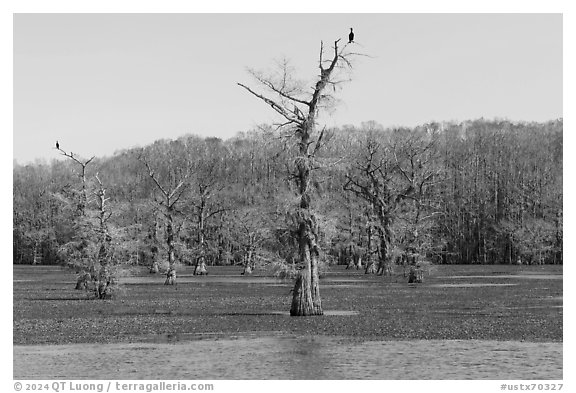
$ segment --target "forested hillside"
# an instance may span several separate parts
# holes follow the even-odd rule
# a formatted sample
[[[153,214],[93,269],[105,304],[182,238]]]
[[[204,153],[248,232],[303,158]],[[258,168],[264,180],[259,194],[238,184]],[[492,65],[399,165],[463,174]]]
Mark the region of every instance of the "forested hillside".
[[[320,260],[330,263],[363,263],[374,270],[382,259],[391,263],[423,261],[442,264],[562,263],[562,169],[563,123],[561,119],[542,124],[479,120],[456,124],[429,124],[416,128],[385,129],[375,123],[325,130],[323,150],[315,158],[311,186],[316,196],[311,203],[318,216]],[[263,127],[225,141],[188,135],[175,140],[160,140],[149,146],[117,152],[111,157],[90,159],[90,146],[85,146],[81,158],[67,151],[66,141],[60,141],[62,152],[70,155],[46,164],[15,165],[13,172],[13,263],[18,264],[56,264],[85,265],[86,261],[105,257],[115,264],[143,264],[157,270],[170,259],[191,265],[242,264],[250,270],[263,264],[290,264],[297,260],[297,249],[289,211],[297,202],[293,167],[298,148],[292,141],[278,137],[272,128]]]

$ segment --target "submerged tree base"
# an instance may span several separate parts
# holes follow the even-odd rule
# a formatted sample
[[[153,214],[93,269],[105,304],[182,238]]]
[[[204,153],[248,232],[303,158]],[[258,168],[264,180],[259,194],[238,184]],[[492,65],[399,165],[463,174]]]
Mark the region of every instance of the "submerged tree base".
[[[381,263],[378,267],[376,274],[380,276],[384,275],[387,276],[392,276],[393,274],[393,270],[391,265],[387,263]]]
[[[88,290],[89,283],[92,281],[92,277],[90,273],[83,271],[81,271],[78,276],[75,288],[77,290]]]
[[[422,269],[418,267],[411,266],[410,269],[408,277],[408,283],[422,283],[424,280],[424,275]]]
[[[377,266],[375,262],[373,262],[366,266],[365,274],[375,274],[377,271]]]
[[[208,273],[205,262],[200,262],[200,263],[196,265],[194,270],[193,275],[208,275]]]
[[[164,283],[164,285],[176,285],[176,270],[172,268],[171,268],[167,271],[166,275],[166,279]]]
[[[158,262],[154,262],[150,267],[149,272],[151,274],[156,274],[160,271]]]
[[[292,305],[290,312],[290,316],[304,316],[323,315],[323,312],[319,295],[318,284],[317,279],[314,286],[312,283],[311,274],[305,269],[300,271],[297,277],[293,291]]]

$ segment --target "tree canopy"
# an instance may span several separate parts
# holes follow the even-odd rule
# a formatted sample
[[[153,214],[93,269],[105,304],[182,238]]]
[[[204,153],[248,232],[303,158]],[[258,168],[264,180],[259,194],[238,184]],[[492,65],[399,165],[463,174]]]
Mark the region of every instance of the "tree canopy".
[[[478,119],[461,123],[429,124],[412,128],[385,129],[373,123],[324,130],[324,137],[331,140],[317,156],[330,164],[322,167],[310,185],[311,203],[323,225],[318,240],[322,253],[320,259],[328,263],[341,262],[343,248],[351,244],[377,256],[379,251],[374,242],[368,248],[369,238],[382,224],[374,207],[374,191],[389,198],[381,207],[391,220],[386,235],[390,256],[409,252],[434,263],[518,263],[562,263],[563,216],[562,169],[563,119],[542,123],[515,123],[507,121]],[[143,149],[151,167],[168,188],[182,190],[173,217],[174,257],[181,263],[194,264],[200,250],[207,265],[280,262],[291,263],[295,255],[289,250],[290,226],[284,213],[298,198],[297,184],[291,182],[293,159],[283,139],[275,136],[272,126],[263,126],[227,140],[184,136],[176,140],[161,140]],[[129,149],[106,158],[94,158],[85,169],[86,184],[80,181],[81,169],[73,160],[54,160],[48,164],[15,165],[13,169],[13,263],[65,264],[76,255],[65,251],[75,242],[91,238],[89,231],[79,237],[78,218],[85,194],[87,219],[98,229],[98,189],[106,189],[107,227],[118,246],[114,254],[118,263],[151,264],[153,247],[158,247],[159,259],[168,260],[168,251],[162,241],[166,234],[166,224],[161,218],[161,191],[151,178],[149,169],[138,159],[143,150]],[[86,247],[87,256],[97,258],[98,248]]]

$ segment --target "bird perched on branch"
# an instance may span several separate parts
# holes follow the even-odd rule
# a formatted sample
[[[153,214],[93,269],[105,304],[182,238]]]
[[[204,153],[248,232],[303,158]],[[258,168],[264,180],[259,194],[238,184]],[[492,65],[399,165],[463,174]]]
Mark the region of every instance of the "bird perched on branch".
[[[59,149],[59,143],[60,142],[56,141],[56,148]]]
[[[354,41],[354,35],[353,28],[350,28],[349,39],[349,43],[355,42]]]

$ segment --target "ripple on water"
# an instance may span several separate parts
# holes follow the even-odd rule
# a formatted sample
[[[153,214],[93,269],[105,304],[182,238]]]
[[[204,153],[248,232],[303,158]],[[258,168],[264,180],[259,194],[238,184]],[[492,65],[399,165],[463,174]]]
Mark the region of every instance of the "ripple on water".
[[[443,276],[438,276],[435,278],[444,279],[470,279],[474,278],[503,279],[540,279],[563,280],[563,274],[494,274],[492,275],[465,275]]]
[[[14,379],[125,379],[129,378],[162,379],[420,379],[562,379],[562,343],[540,343],[467,340],[368,341],[362,342],[342,337],[312,336],[290,336],[278,332],[263,337],[251,336],[219,339],[209,336],[202,340],[166,342],[29,346],[14,346]]]
[[[431,287],[448,288],[467,288],[486,287],[490,287],[511,286],[515,286],[519,284],[511,283],[459,283],[453,284],[455,283],[450,283],[448,284],[434,284],[430,285]]]

